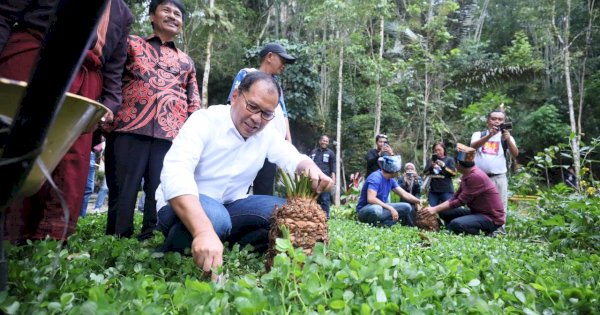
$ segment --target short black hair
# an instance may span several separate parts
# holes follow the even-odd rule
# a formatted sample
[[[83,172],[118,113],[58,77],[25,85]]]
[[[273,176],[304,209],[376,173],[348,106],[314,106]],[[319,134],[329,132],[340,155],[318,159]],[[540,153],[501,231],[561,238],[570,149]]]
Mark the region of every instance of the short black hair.
[[[462,166],[466,168],[469,168],[475,166],[475,162],[471,161],[467,162],[468,161],[458,161],[458,163]]]
[[[265,73],[261,71],[254,71],[250,72],[243,78],[238,87],[238,93],[244,92],[248,92],[252,85],[259,81],[264,81],[271,84],[276,91],[278,95],[278,100],[280,96],[280,91],[278,83],[275,80],[272,75]]]
[[[178,8],[181,12],[182,16],[182,21],[185,22],[186,20],[186,11],[184,6],[181,1],[177,0],[153,0],[150,2],[149,9],[149,14],[154,14],[156,10],[159,5],[168,4],[172,4]]]
[[[388,136],[385,134],[379,134],[375,136],[375,140],[377,143],[380,138],[388,139]]]

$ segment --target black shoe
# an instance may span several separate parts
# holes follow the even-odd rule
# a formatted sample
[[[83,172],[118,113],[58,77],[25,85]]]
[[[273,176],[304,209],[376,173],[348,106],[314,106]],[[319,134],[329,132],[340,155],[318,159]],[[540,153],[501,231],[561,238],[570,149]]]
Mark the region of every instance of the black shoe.
[[[149,230],[142,232],[138,235],[137,236],[138,241],[145,241],[145,240],[153,238],[153,231],[155,230]]]
[[[170,230],[166,237],[163,245],[160,249],[160,251],[165,252],[171,251],[180,253],[184,254],[186,248],[191,247],[192,237],[185,227],[182,222],[178,222],[172,226]]]

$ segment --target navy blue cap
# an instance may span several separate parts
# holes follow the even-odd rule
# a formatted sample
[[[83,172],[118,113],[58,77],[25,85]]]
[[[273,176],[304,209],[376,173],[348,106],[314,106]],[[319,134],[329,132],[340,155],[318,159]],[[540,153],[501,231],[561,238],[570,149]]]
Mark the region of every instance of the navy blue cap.
[[[267,43],[262,49],[259,54],[262,59],[265,56],[270,52],[274,53],[278,55],[284,59],[285,63],[289,64],[293,64],[296,60],[297,59],[293,56],[289,55],[284,47],[277,43]]]

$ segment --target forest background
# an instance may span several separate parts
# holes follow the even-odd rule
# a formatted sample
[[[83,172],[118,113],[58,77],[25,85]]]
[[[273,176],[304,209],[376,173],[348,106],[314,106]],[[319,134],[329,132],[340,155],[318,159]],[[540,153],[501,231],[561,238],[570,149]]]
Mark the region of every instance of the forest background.
[[[258,52],[265,43],[275,41],[282,43],[299,60],[287,67],[281,79],[285,94],[294,145],[304,153],[315,147],[319,134],[328,134],[338,157],[338,180],[346,187],[346,180],[355,172],[365,173],[365,152],[374,145],[374,135],[386,132],[395,151],[422,169],[433,141],[444,141],[451,152],[457,142],[468,144],[472,133],[485,129],[486,114],[503,103],[521,154],[514,165],[529,165],[540,170],[538,180],[549,185],[558,181],[567,165],[574,164],[581,180],[595,181],[593,176],[600,133],[600,58],[599,5],[593,0],[432,0],[426,1],[342,0],[247,0],[200,1],[183,0],[188,12],[183,33],[176,44],[195,60],[204,107],[225,102],[238,69],[259,66]],[[135,16],[132,34],[148,35],[152,32],[147,16],[148,1],[127,0]]]

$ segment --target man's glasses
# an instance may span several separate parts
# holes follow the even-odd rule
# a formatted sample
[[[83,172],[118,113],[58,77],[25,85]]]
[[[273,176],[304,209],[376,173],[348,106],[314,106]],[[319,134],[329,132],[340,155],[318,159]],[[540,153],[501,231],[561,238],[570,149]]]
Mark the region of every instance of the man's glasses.
[[[261,118],[267,121],[268,121],[272,120],[275,116],[274,112],[269,112],[261,110],[261,108],[257,105],[248,102],[243,93],[240,93],[244,99],[246,105],[246,109],[253,114],[259,113],[260,111],[261,115]]]

